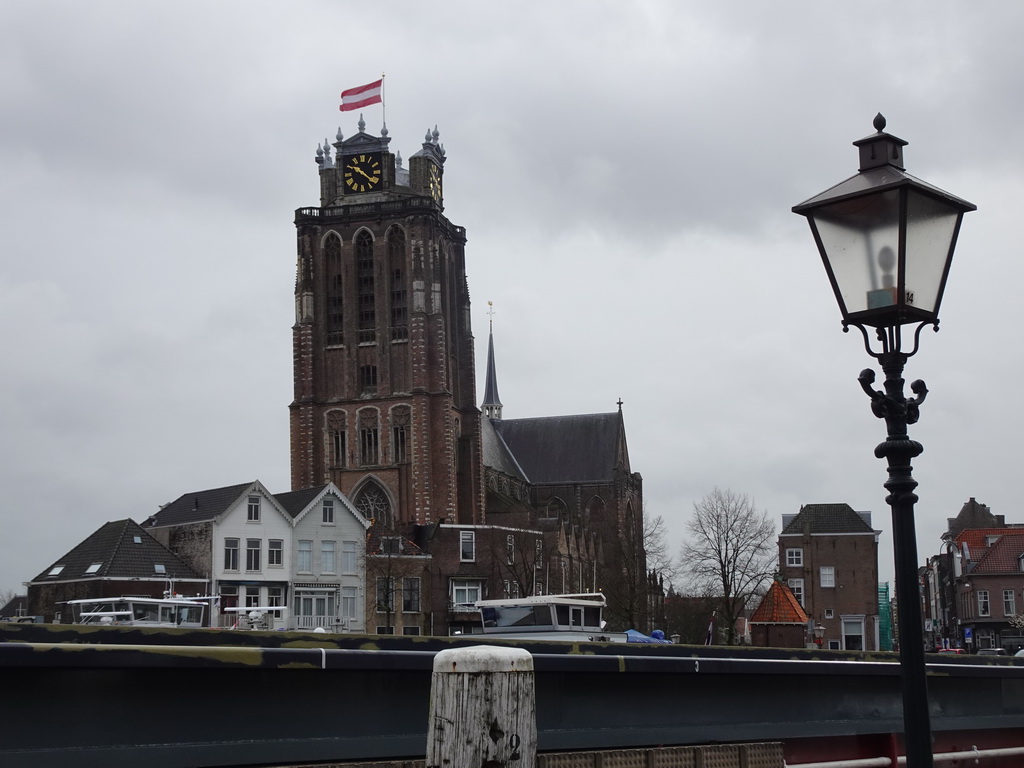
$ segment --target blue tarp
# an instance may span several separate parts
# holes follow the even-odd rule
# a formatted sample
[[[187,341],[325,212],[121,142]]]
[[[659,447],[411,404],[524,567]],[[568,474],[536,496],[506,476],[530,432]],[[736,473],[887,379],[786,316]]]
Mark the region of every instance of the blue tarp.
[[[632,629],[626,631],[627,643],[642,643],[665,644],[671,644],[671,641],[667,639],[649,636]]]

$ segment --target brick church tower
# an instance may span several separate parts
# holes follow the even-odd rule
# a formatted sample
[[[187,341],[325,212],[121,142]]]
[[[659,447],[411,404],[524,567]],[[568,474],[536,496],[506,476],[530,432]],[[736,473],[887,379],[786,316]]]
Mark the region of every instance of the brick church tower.
[[[403,169],[401,156],[392,153],[386,127],[378,137],[367,133],[361,116],[356,133],[345,140],[338,132],[333,161],[327,140],[317,152],[320,182],[320,207],[300,208],[295,213],[298,247],[293,336],[294,400],[290,406],[291,482],[293,491],[333,481],[366,516],[387,528],[435,522],[482,523],[484,502],[480,415],[475,403],[475,363],[465,262],[466,231],[443,216],[443,173],[445,154],[435,127]]]

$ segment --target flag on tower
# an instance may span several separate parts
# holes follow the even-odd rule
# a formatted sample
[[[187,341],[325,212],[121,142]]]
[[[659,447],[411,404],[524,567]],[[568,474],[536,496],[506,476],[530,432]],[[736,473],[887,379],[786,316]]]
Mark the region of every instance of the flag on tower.
[[[349,111],[357,109],[373,104],[382,102],[382,90],[383,78],[374,82],[361,86],[342,91],[341,96],[342,102],[339,108],[342,111]]]

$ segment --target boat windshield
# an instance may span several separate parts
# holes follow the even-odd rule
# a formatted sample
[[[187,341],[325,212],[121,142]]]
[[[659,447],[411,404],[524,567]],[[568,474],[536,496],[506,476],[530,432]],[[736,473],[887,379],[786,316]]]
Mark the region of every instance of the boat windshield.
[[[506,627],[541,626],[552,626],[552,620],[550,607],[546,605],[538,605],[534,606],[488,606],[480,608],[484,628]]]

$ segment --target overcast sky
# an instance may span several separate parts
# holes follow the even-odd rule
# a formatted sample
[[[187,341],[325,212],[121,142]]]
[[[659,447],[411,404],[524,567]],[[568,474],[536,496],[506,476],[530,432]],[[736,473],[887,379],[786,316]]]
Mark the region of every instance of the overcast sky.
[[[667,519],[674,549],[682,542],[693,503],[717,486],[748,494],[776,521],[807,503],[845,503],[872,512],[882,535],[881,575],[892,578],[891,525],[885,500],[886,465],[872,455],[885,433],[855,378],[870,362],[858,333],[842,334],[839,314],[805,220],[789,209],[857,171],[856,140],[870,134],[877,111],[905,141],[908,172],[979,205],[965,220],[942,308],[942,332],[927,333],[905,376],[925,379],[931,392],[910,435],[926,446],[916,465],[920,557],[938,550],[940,532],[970,496],[1017,522],[1022,410],[1013,389],[1021,380],[1019,203],[1024,197],[1022,5],[1013,3],[891,2],[473,2],[34,2],[0,5],[0,589],[17,589],[108,520],[145,518],[184,492],[260,479],[274,492],[289,490],[288,405],[291,399],[295,208],[319,204],[316,144],[355,132],[358,114],[338,112],[339,92],[386,75],[386,118],[393,148],[409,158],[435,124],[446,150],[445,215],[468,230],[467,263],[482,390],[490,299],[505,418],[613,411],[622,398],[632,467],[643,475],[647,512]],[[379,133],[383,116],[379,105],[365,110],[368,131]]]

